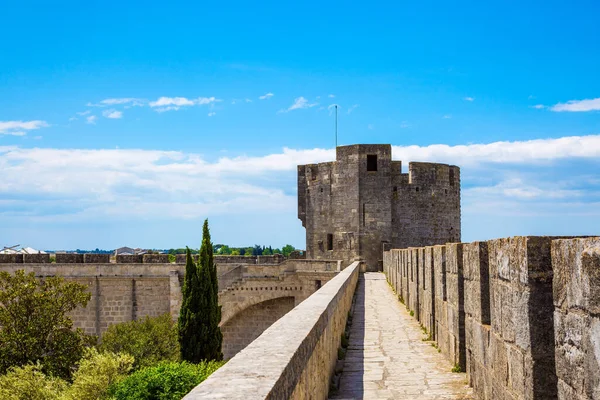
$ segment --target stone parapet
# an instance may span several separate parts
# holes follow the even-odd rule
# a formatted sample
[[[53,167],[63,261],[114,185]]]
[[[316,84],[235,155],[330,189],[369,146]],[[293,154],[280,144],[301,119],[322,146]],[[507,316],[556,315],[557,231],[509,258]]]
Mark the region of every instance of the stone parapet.
[[[83,263],[84,259],[84,255],[82,254],[66,253],[57,253],[55,256],[55,262],[58,263],[72,264],[73,263]]]
[[[184,399],[242,399],[246,400],[263,399],[327,399],[330,379],[337,359],[337,353],[358,279],[359,263],[355,262],[337,275],[311,296],[268,328],[254,341],[188,394]]]
[[[517,237],[465,244],[454,243],[431,247],[389,250],[385,252],[383,269],[394,290],[421,323],[443,354],[462,370],[466,370],[470,383],[479,399],[565,399],[588,400],[600,398],[600,253],[600,238]]]
[[[110,263],[110,254],[100,254],[90,253],[88,254],[84,254],[84,260],[83,262],[87,264],[99,264]]]
[[[13,263],[17,264],[22,264],[23,262],[23,254],[0,254],[0,264],[9,264]]]
[[[50,255],[48,254],[23,254],[23,263],[40,264],[46,263],[50,263]]]

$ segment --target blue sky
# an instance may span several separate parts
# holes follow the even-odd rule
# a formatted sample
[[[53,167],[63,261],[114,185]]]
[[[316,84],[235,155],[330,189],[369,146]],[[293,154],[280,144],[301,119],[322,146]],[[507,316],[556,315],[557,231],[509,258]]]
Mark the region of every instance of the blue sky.
[[[395,158],[410,161],[437,161],[461,165],[463,182],[463,241],[527,234],[600,234],[600,44],[599,3],[591,1],[454,2],[304,2],[295,5],[279,2],[177,3],[151,2],[54,2],[2,1],[0,7],[0,100],[0,245],[20,244],[40,248],[111,248],[123,245],[146,247],[199,246],[202,218],[209,217],[214,241],[240,245],[263,244],[304,246],[304,231],[296,217],[295,164],[332,160],[334,143],[331,104],[339,104],[339,143],[392,143]]]

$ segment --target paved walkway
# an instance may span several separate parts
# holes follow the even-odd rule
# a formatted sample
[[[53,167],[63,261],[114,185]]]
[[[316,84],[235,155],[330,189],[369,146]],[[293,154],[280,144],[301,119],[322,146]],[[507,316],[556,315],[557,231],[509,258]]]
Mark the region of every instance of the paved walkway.
[[[424,335],[417,321],[409,315],[405,307],[397,299],[381,273],[366,273],[359,281],[348,350],[344,363],[344,367],[340,382],[340,391],[331,398],[334,399],[473,399],[472,391],[466,384],[466,375],[462,373],[452,373],[450,363],[428,342],[423,342]]]

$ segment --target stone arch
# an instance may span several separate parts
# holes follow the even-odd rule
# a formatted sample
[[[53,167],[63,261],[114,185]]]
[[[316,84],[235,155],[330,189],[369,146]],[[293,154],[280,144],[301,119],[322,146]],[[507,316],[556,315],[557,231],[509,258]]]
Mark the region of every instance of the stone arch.
[[[295,298],[291,296],[273,298],[251,305],[227,320],[221,327],[223,335],[223,350],[224,358],[228,359],[232,357],[257,338],[265,330],[280,318],[293,309],[295,305]]]
[[[277,287],[272,287],[265,285],[265,287],[258,287],[246,288],[242,288],[246,290],[235,290],[225,292],[219,296],[219,302],[222,307],[221,326],[225,325],[231,319],[251,306],[270,300],[287,297],[292,297],[299,300],[298,303],[303,299],[302,292],[302,286],[295,284]]]

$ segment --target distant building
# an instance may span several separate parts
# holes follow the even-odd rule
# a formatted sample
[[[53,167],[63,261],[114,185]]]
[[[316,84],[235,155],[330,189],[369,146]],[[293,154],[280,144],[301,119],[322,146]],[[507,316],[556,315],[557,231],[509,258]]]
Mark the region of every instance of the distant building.
[[[31,247],[23,247],[19,249],[16,248],[20,245],[15,245],[17,246],[5,247],[1,250],[0,249],[0,254],[48,254],[44,251],[35,249]]]
[[[149,251],[142,249],[138,248],[122,247],[115,250],[114,255],[142,255],[147,253]]]

